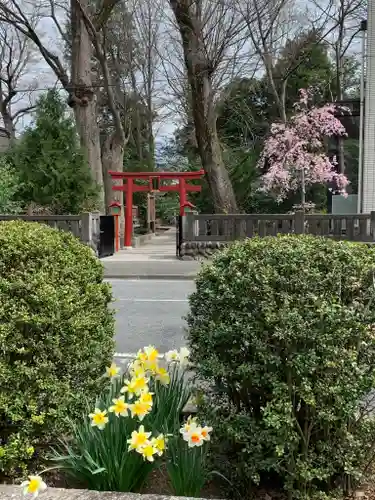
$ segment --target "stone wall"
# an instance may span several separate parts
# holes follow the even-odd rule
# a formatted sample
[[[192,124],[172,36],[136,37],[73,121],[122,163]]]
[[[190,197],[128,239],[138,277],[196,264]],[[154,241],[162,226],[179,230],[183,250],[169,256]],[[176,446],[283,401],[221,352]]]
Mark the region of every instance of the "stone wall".
[[[180,252],[180,259],[185,260],[203,260],[210,259],[215,252],[223,248],[228,244],[227,242],[195,241],[187,241],[182,244]]]
[[[62,489],[54,488],[47,488],[47,490],[39,495],[40,500],[193,500],[186,497],[182,498],[180,497],[152,495],[140,495],[131,493],[99,492],[87,490]],[[22,500],[22,489],[18,486],[0,485],[0,500]]]

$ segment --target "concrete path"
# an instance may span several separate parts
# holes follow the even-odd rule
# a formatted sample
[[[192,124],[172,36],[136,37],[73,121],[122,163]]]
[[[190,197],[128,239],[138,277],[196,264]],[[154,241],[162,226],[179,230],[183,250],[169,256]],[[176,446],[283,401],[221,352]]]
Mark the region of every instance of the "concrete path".
[[[121,250],[112,256],[101,259],[104,265],[106,278],[118,278],[169,279],[193,279],[201,266],[200,261],[182,261],[176,258],[176,229],[172,228],[156,236],[152,240],[137,248],[127,249]]]
[[[184,338],[186,325],[184,317],[189,311],[188,297],[195,289],[194,282],[185,280],[141,280],[107,279],[111,284],[115,301],[112,305],[116,312],[116,332],[115,339],[117,356],[128,358],[133,357],[138,350],[146,345],[153,344],[162,353],[175,348],[179,348],[187,343]]]
[[[172,260],[176,260],[176,228],[171,228],[166,231],[154,235],[152,239],[144,244],[136,248],[120,250],[112,256],[103,258],[103,261],[108,262],[149,261]]]

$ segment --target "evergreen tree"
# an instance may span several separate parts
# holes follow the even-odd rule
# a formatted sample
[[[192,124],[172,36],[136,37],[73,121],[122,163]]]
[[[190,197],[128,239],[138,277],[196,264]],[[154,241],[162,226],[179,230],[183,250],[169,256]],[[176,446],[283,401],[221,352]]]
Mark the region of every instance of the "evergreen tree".
[[[19,179],[16,174],[9,161],[6,154],[2,154],[0,157],[0,214],[17,214],[21,212],[21,206],[20,202],[16,201],[16,195],[19,189]]]
[[[73,119],[69,116],[65,102],[56,90],[50,90],[39,98],[36,113],[36,119],[34,125],[25,131],[21,139],[13,149],[12,156],[15,168],[18,173],[21,185],[17,195],[26,207],[32,202],[43,207],[48,207],[54,214],[77,214],[85,210],[92,210],[95,206],[98,190],[91,176],[90,170],[80,146]]]

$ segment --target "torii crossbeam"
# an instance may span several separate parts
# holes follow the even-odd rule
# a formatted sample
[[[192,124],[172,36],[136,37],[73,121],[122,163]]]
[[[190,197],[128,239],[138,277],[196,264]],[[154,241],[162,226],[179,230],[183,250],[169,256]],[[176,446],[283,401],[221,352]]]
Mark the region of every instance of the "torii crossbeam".
[[[133,219],[132,215],[133,197],[133,192],[165,192],[172,191],[180,193],[180,215],[184,215],[185,208],[191,206],[187,199],[187,192],[201,192],[201,186],[187,183],[188,181],[201,179],[204,175],[204,170],[188,172],[121,172],[109,171],[112,180],[122,181],[122,184],[116,184],[112,186],[112,191],[122,191],[126,194],[125,201],[125,237],[124,246],[130,248],[131,244],[133,228]],[[148,181],[148,184],[136,184],[136,180]],[[171,183],[163,184],[163,181],[178,181],[172,185]]]

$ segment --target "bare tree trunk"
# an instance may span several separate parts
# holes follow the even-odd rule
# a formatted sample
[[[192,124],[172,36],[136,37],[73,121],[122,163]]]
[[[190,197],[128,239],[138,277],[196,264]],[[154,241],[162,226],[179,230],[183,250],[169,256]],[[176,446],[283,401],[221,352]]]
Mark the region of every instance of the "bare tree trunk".
[[[11,144],[15,139],[15,128],[11,115],[6,111],[8,110],[2,110],[1,114],[6,132],[8,133],[10,140]]]
[[[155,148],[153,130],[153,104],[152,106],[154,72],[153,63],[153,57],[155,57],[154,45],[156,42],[154,39],[155,33],[153,32],[152,15],[149,1],[148,6],[147,33],[147,40],[146,83],[147,93],[146,97],[147,105],[147,114],[148,112],[147,120],[148,124],[147,128],[148,138],[148,166],[149,170],[154,170],[155,166]]]
[[[216,123],[216,114],[212,103],[208,104],[209,111],[205,114],[204,109],[208,107],[205,104],[208,100],[207,94],[210,93],[210,83],[208,79],[202,82],[202,88],[198,83],[198,89],[193,90],[192,104],[198,150],[206,176],[207,182],[212,195],[215,212],[222,213],[236,213],[238,210],[235,196],[228,172],[223,162],[220,144],[217,132]]]
[[[270,87],[274,97],[279,114],[281,120],[286,123],[287,119],[285,102],[287,78],[282,80],[281,89],[280,93],[276,85],[274,75],[274,65],[273,58],[267,54],[263,55],[263,60],[265,65],[266,73]]]
[[[122,208],[124,200],[124,195],[122,191],[112,191],[112,185],[122,185],[122,180],[112,180],[108,172],[111,170],[119,172],[123,171],[123,144],[117,140],[116,135],[113,134],[107,137],[102,145],[102,159],[104,183],[104,188],[106,204],[107,210],[111,202],[116,201],[120,203]]]
[[[302,209],[305,213],[306,199],[306,190],[305,175],[305,171],[302,167],[301,174],[301,201]]]
[[[213,90],[210,70],[213,66],[207,57],[207,53],[204,46],[202,27],[199,10],[200,6],[197,7],[197,11],[193,12],[191,2],[184,0],[169,0],[174,12],[182,39],[185,63],[192,95],[192,112],[198,149],[202,164],[213,199],[215,212],[234,213],[238,211],[235,195],[227,170],[224,164],[216,127],[216,114],[213,99]]]
[[[103,176],[100,143],[100,136],[99,127],[97,122],[96,95],[93,88],[93,76],[92,67],[93,49],[91,40],[83,19],[81,11],[77,4],[76,0],[71,0],[72,53],[71,68],[71,94],[69,103],[74,109],[76,123],[82,147],[86,153],[88,162],[95,182],[100,186],[100,210],[104,213],[106,208],[103,187]],[[88,9],[88,0],[81,0],[82,7]]]
[[[143,164],[143,148],[144,142],[143,144],[142,127],[142,120],[140,114],[139,103],[136,99],[135,106],[135,135],[134,140],[137,152],[138,160]],[[130,72],[132,88],[135,97],[138,95],[136,78],[134,69],[130,66]]]
[[[147,131],[148,137],[148,167],[150,171],[155,169],[155,144],[153,130],[153,126],[152,103],[152,90],[153,89],[149,88],[147,97],[148,119]]]

